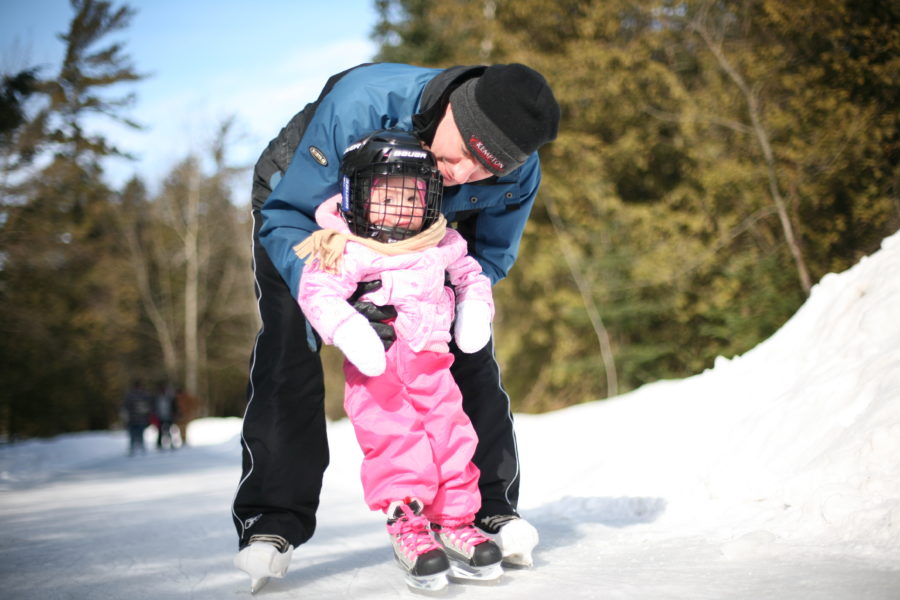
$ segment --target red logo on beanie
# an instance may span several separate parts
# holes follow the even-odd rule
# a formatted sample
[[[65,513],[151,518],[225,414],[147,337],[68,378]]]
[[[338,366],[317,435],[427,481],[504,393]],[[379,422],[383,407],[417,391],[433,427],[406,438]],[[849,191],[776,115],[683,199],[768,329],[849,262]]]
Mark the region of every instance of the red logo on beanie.
[[[486,163],[495,171],[502,171],[504,168],[504,164],[486,148],[485,144],[480,139],[473,135],[469,139],[469,147],[478,154],[482,159]]]

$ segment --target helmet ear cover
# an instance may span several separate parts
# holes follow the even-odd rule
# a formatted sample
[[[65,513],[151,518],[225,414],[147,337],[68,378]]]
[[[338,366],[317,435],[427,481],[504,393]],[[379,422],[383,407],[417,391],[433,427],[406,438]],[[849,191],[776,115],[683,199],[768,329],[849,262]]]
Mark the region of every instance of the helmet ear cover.
[[[412,237],[433,224],[440,215],[443,186],[442,178],[433,155],[422,147],[417,137],[407,132],[381,129],[350,145],[345,152],[341,164],[341,212],[351,231],[355,235],[389,243]],[[401,216],[404,226],[373,223],[370,214],[373,195],[382,200],[389,197],[395,200],[415,196],[417,205],[402,210],[414,211]],[[394,203],[390,213],[396,216],[403,203]]]

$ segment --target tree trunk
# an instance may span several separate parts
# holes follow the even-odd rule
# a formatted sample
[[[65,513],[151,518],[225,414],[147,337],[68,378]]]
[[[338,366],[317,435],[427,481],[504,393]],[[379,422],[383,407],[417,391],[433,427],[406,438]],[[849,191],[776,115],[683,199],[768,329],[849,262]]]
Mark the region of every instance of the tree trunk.
[[[794,234],[792,225],[785,202],[779,188],[775,160],[767,132],[763,122],[762,111],[757,94],[727,58],[722,48],[712,37],[704,22],[705,11],[691,23],[692,29],[698,33],[721,67],[737,86],[746,100],[753,131],[765,160],[769,192],[774,203],[786,241],[794,260],[802,288],[808,296],[811,289],[811,280],[800,245]]]
[[[590,286],[581,272],[577,268],[575,258],[571,250],[564,226],[551,197],[545,193],[544,198],[548,212],[570,272],[582,298],[585,309],[593,328],[598,341],[607,381],[607,398],[618,395],[617,373],[609,336],[593,298]]]
[[[121,209],[117,208],[116,213],[118,217],[117,224],[122,235],[126,242],[130,264],[136,281],[142,304],[155,331],[163,357],[164,367],[168,378],[174,381],[177,375],[177,351],[173,333],[168,322],[164,316],[154,297],[149,273],[150,269],[150,262],[141,244],[133,221],[126,220],[121,213]]]
[[[199,366],[198,326],[199,278],[200,265],[199,260],[199,207],[200,203],[199,174],[196,169],[191,172],[188,188],[187,206],[185,208],[185,232],[184,239],[185,261],[184,325],[185,345],[185,387],[188,393],[196,395],[198,391]]]

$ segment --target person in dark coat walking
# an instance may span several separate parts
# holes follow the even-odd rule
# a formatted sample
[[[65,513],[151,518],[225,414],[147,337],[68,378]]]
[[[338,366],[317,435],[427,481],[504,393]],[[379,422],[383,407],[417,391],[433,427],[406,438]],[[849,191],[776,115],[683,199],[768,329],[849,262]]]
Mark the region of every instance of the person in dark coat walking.
[[[124,399],[123,408],[126,425],[129,435],[129,455],[132,456],[138,453],[146,453],[144,442],[144,431],[150,423],[152,409],[151,396],[140,380],[134,380]]]

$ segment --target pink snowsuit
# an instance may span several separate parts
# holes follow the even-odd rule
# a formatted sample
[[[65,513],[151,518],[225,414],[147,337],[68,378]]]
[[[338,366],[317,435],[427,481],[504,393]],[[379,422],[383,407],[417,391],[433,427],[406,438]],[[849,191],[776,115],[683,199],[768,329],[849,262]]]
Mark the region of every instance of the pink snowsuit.
[[[448,525],[471,522],[481,502],[478,486],[479,471],[472,461],[478,438],[462,407],[462,396],[449,370],[453,360],[448,344],[456,303],[473,298],[487,303],[494,312],[490,282],[477,262],[467,254],[467,244],[460,234],[450,228],[437,246],[422,251],[388,257],[350,240],[345,247],[340,275],[323,272],[317,260],[309,260],[301,278],[298,301],[306,317],[327,344],[333,343],[334,332],[348,319],[358,314],[347,301],[360,281],[381,279],[382,287],[362,298],[378,305],[393,305],[399,314],[393,324],[398,338],[386,353],[386,371],[381,375],[369,378],[345,360],[345,410],[354,427],[364,455],[361,473],[366,502],[372,510],[386,510],[392,501],[416,497],[426,506],[423,513],[431,522]],[[322,204],[315,215],[320,226],[345,232],[349,231],[334,209],[336,202],[332,199]],[[446,272],[457,293],[444,286]]]

